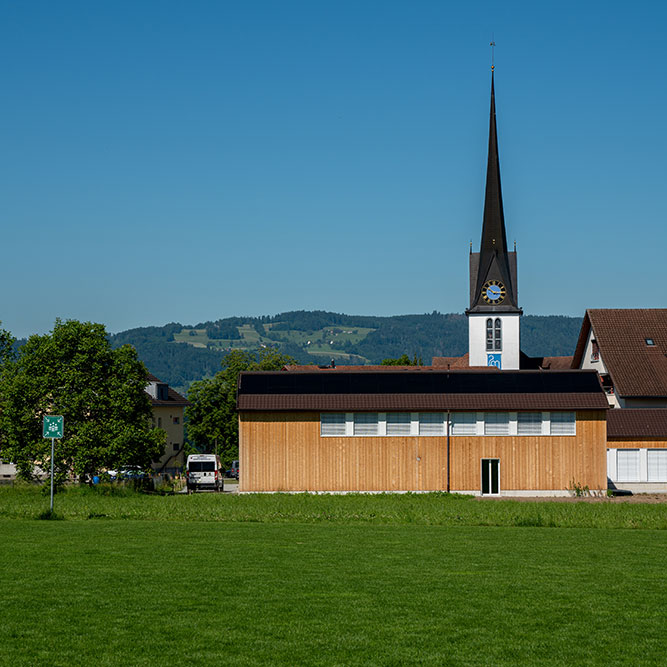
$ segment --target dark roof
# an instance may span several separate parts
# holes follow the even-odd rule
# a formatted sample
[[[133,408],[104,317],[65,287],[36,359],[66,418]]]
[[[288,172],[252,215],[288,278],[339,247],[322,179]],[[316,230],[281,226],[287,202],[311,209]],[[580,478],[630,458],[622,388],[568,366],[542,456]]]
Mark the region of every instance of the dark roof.
[[[445,371],[433,369],[429,372],[417,371],[393,371],[369,372],[355,371],[317,372],[245,372],[240,374],[238,390],[238,410],[488,410],[521,410],[608,409],[608,403],[596,371],[501,371],[484,369],[464,371]]]
[[[622,397],[667,397],[667,309],[588,309],[585,314],[573,360],[573,367],[581,366],[589,333],[592,327],[594,338],[598,344],[602,361],[611,377],[616,393]],[[647,339],[653,340],[654,345],[647,344]]]
[[[190,405],[189,401],[179,393],[167,385],[168,389],[168,396],[167,400],[159,400],[153,397],[149,394],[150,401],[153,406],[165,406],[184,407]],[[160,384],[168,384],[163,382],[158,378],[152,374],[148,372],[148,381]]]
[[[520,368],[522,369],[565,370],[571,368],[572,356],[558,356],[530,357],[522,352],[520,353]]]
[[[610,409],[607,413],[607,438],[628,439],[654,438],[667,439],[667,408],[657,409]]]

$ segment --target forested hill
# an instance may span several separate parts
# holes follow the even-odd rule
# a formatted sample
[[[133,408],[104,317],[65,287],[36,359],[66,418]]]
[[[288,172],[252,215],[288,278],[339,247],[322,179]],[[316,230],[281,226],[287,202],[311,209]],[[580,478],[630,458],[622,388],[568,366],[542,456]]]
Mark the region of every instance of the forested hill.
[[[149,327],[133,329],[110,336],[113,346],[131,343],[151,372],[174,387],[184,391],[192,381],[214,375],[220,368],[220,362],[225,353],[233,349],[257,350],[262,347],[273,347],[303,363],[324,364],[333,359],[339,364],[376,364],[387,358],[396,358],[404,354],[422,359],[425,364],[430,364],[433,356],[454,356],[466,353],[468,344],[467,318],[461,314],[444,314],[438,313],[384,317],[347,315],[322,311],[293,311],[272,316],[252,317],[234,317],[191,325],[171,323],[161,327]],[[522,316],[521,333],[523,351],[531,356],[569,355],[573,354],[582,319],[562,316],[527,316]]]

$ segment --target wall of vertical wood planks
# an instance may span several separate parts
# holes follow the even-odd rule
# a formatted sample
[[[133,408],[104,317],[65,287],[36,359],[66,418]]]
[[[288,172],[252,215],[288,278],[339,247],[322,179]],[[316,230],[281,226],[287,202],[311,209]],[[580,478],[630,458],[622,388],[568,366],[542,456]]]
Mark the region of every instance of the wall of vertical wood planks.
[[[239,417],[240,491],[446,491],[446,437],[393,436],[373,437],[320,437],[319,413],[303,412],[244,412]],[[593,489],[606,489],[606,420],[604,411],[577,412],[576,436],[451,436],[451,491],[480,491],[480,459],[485,458],[500,458],[501,491],[524,490],[565,490],[575,484]]]

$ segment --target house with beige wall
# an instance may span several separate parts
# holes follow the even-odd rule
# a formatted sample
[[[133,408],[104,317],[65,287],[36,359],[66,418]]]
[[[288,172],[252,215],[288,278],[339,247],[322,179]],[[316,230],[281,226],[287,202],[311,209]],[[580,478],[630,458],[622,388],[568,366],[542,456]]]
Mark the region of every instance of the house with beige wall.
[[[184,412],[189,402],[181,395],[158,378],[149,373],[146,389],[151,401],[152,409],[152,420],[153,426],[164,430],[166,434],[165,452],[159,461],[153,462],[153,469],[157,472],[173,474],[182,470],[184,465]]]

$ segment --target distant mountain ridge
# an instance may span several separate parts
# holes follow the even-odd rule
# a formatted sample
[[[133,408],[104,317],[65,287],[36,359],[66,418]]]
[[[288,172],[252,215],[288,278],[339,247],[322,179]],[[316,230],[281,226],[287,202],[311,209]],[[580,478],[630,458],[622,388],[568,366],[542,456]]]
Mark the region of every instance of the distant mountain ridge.
[[[257,350],[263,347],[273,347],[305,364],[322,364],[334,359],[338,365],[351,364],[379,364],[383,359],[399,357],[404,354],[422,359],[425,364],[430,364],[433,356],[456,356],[466,353],[468,346],[468,329],[466,315],[434,312],[422,315],[360,316],[322,311],[291,311],[271,316],[249,317],[233,317],[199,323],[193,326],[177,323],[132,329],[110,336],[112,345],[132,344],[151,372],[177,389],[185,391],[193,381],[214,375],[219,370],[222,357],[231,349]],[[581,324],[581,318],[562,316],[539,316],[523,315],[521,325],[521,348],[529,356],[553,356],[573,354]]]

